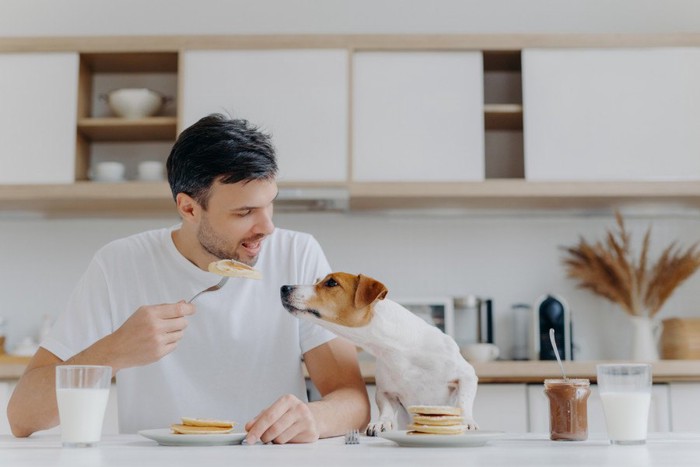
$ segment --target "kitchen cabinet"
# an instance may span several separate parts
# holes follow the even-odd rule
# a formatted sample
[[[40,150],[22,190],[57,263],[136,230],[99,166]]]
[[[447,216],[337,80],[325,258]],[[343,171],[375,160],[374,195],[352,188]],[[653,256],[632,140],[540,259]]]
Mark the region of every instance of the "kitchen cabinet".
[[[669,391],[670,391],[672,427],[673,431],[700,431],[700,404],[697,403],[700,396],[700,383],[682,382],[669,383]]]
[[[110,392],[104,420],[102,434],[104,435],[119,434],[118,421],[117,392],[116,384],[112,384]],[[8,380],[4,381],[0,380],[0,435],[4,435],[11,434],[9,423],[7,417],[7,404],[17,383],[17,380]],[[42,431],[42,433],[60,433],[60,425],[49,430]]]
[[[672,430],[671,397],[668,384],[653,384],[648,424],[648,432],[668,432]],[[528,432],[549,432],[549,403],[544,391],[543,384],[528,384],[529,413],[529,423]],[[588,400],[588,433],[605,433],[606,429],[602,403],[597,386],[593,384],[591,388],[591,393]]]
[[[484,177],[483,61],[480,52],[371,52],[355,52],[353,59],[353,164],[352,180],[360,182],[409,181],[481,181]]]
[[[528,424],[527,384],[479,384],[474,406],[474,417],[481,430],[493,430],[513,432],[528,432]],[[371,420],[377,420],[379,414],[375,400],[376,388],[375,384],[368,384],[367,389],[371,405]]]
[[[544,50],[538,49],[524,49],[522,60],[525,133],[525,166],[527,179],[535,181],[556,180],[620,181],[665,180],[700,180],[700,133],[696,130],[700,125],[700,89],[696,84],[700,79],[700,48],[689,48]]]
[[[185,51],[182,56],[183,78],[183,99],[182,110],[183,128],[188,127],[202,117],[214,112],[247,119],[271,134],[277,151],[280,180],[300,182],[347,182],[348,162],[348,52],[344,50],[307,50],[197,50]]]
[[[78,67],[78,54],[74,52],[51,52],[47,53],[0,53],[0,184],[68,184],[74,182],[76,175],[75,155],[76,151],[75,126],[77,107]]]
[[[164,160],[178,130],[210,111],[233,112],[264,124],[263,128],[272,131],[280,160],[281,188],[331,188],[348,192],[350,210],[447,208],[468,209],[606,209],[632,203],[665,203],[700,208],[700,186],[697,182],[697,136],[688,136],[697,124],[697,56],[699,34],[634,35],[590,35],[449,34],[445,35],[268,35],[41,38],[0,38],[0,89],[3,138],[0,143],[0,203],[2,211],[35,211],[56,216],[112,216],[173,215],[173,202],[166,182],[92,183],[87,178],[91,160],[120,156],[130,167],[149,154]],[[132,121],[110,118],[98,96],[116,86],[150,86],[177,99],[161,116]],[[535,149],[546,137],[554,146],[563,144],[559,128],[582,140],[576,146],[617,144],[614,156],[604,160],[589,152],[573,161],[567,147]],[[612,179],[612,160],[639,147],[639,141],[646,141],[635,160],[625,159],[624,180]],[[583,120],[603,90],[609,101],[627,104]],[[640,119],[656,104],[665,119],[647,132]],[[630,91],[611,96],[601,82],[623,85],[617,75],[628,78]],[[581,87],[553,102],[552,96],[563,92],[557,76]],[[36,108],[42,111],[42,138],[35,137]],[[628,68],[619,60],[604,57],[633,57]],[[427,133],[440,136],[426,149]],[[596,77],[580,63],[595,64]],[[535,67],[535,56],[542,56],[542,67]],[[645,91],[638,101],[629,93]],[[581,134],[595,130],[595,139]]]
[[[480,429],[513,432],[528,432],[528,421],[527,384],[479,384],[473,410],[475,419]]]

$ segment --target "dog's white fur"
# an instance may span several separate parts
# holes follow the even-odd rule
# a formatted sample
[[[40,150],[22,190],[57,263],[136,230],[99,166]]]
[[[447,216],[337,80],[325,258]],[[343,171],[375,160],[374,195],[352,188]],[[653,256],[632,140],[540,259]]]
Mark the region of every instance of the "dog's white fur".
[[[347,315],[338,320],[335,314],[342,305],[338,305],[337,301],[347,301],[346,295],[351,292],[344,273],[333,273],[314,285],[283,286],[282,291],[283,304],[291,313],[301,318],[310,320],[351,341],[376,357],[376,402],[380,413],[379,419],[370,423],[366,429],[367,435],[375,435],[381,431],[402,428],[408,416],[404,409],[412,405],[445,405],[461,407],[465,425],[471,430],[478,429],[472,414],[473,403],[477,387],[477,378],[473,367],[462,357],[454,340],[435,327],[430,325],[396,302],[384,298],[385,292],[368,305],[369,310],[345,310],[340,313],[364,313],[372,318],[358,326],[339,324]],[[339,299],[337,290],[325,297],[322,284],[330,278],[343,283],[344,288]]]

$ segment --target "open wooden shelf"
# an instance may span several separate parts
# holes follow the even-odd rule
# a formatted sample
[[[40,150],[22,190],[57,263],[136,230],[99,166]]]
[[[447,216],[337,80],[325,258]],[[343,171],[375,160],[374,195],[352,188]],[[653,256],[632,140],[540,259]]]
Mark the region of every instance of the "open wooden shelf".
[[[177,133],[177,117],[150,117],[139,119],[109,118],[83,118],[78,121],[78,131],[90,142],[130,141],[175,141]]]

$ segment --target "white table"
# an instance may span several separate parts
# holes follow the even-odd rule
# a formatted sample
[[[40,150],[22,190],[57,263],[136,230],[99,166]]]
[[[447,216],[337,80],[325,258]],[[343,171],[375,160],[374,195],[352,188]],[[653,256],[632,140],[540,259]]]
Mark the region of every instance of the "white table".
[[[0,465],[18,467],[53,466],[78,467],[162,467],[185,466],[201,467],[220,466],[274,466],[307,467],[315,465],[333,467],[401,466],[418,465],[436,466],[596,466],[687,466],[700,464],[700,433],[651,434],[646,446],[610,446],[602,434],[594,434],[586,442],[551,442],[545,435],[509,434],[482,447],[420,448],[399,447],[386,440],[362,437],[360,445],[344,445],[342,438],[325,439],[311,444],[199,447],[166,447],[136,435],[105,436],[99,447],[82,449],[62,449],[58,435],[40,435],[25,439],[16,439],[10,436],[0,436]]]

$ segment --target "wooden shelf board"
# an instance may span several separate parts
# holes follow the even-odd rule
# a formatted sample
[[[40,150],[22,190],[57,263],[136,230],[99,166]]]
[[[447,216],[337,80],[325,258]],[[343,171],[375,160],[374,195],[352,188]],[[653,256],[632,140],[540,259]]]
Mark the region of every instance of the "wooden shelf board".
[[[145,52],[139,53],[135,52],[131,53],[107,52],[103,53],[85,53],[81,55],[81,58],[92,72],[107,73],[176,73],[178,68],[178,54],[176,50],[172,52]]]
[[[485,72],[498,71],[516,72],[520,73],[522,68],[521,61],[521,54],[520,50],[483,50],[483,67]]]
[[[176,215],[173,201],[168,184],[164,182],[133,182],[113,183],[81,182],[69,184],[25,185],[0,185],[0,199],[3,211],[37,211],[59,216],[67,214],[83,216],[106,215],[120,215],[139,216],[143,214],[167,214]]]
[[[366,210],[442,208],[491,209],[572,209],[609,208],[615,206],[638,204],[675,203],[700,208],[700,183],[694,182],[532,182],[515,179],[494,179],[481,182],[414,183],[350,183],[350,210]]]
[[[150,117],[141,119],[107,118],[86,118],[78,120],[78,131],[89,141],[99,141],[103,142],[112,141],[175,141],[177,133],[177,117]]]
[[[0,52],[12,52],[63,51],[102,54],[113,52],[123,53],[128,52],[136,53],[153,52],[176,53],[180,50],[197,49],[255,49],[284,48],[340,48],[382,50],[423,49],[510,51],[533,47],[556,48],[587,47],[639,47],[700,46],[700,33],[668,33],[624,34],[614,33],[560,34],[542,33],[512,34],[492,33],[492,34],[358,34],[351,35],[327,34],[208,35],[134,36],[105,36],[85,37],[81,36],[0,38]]]
[[[646,203],[674,203],[700,208],[700,183],[692,182],[528,182],[523,180],[504,179],[479,182],[417,183],[349,183],[350,210],[420,209],[433,208],[518,209],[522,208],[549,209],[609,208],[613,206]],[[34,185],[0,185],[0,211],[38,211],[55,215],[92,216],[96,215],[133,216],[149,213],[175,216],[175,209],[167,182],[135,182],[113,183],[77,182],[72,184]],[[324,186],[324,184],[307,184],[281,183],[280,187]],[[335,187],[339,184],[328,184]]]
[[[484,118],[486,130],[502,130],[515,131],[523,129],[523,107],[519,104],[484,104]]]

